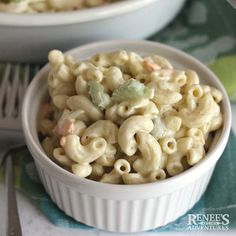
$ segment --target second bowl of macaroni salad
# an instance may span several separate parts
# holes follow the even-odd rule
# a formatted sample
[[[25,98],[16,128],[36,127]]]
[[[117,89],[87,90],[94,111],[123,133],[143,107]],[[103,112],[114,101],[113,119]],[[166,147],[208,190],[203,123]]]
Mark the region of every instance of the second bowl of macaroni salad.
[[[112,3],[118,1],[122,1],[120,0],[0,0],[0,12],[26,13],[34,13],[51,12],[72,11],[81,9],[86,8],[88,8],[100,6]]]
[[[222,98],[222,93],[215,88],[207,85],[201,84],[197,72],[192,70],[175,68],[167,59],[157,54],[143,56],[133,51],[120,50],[95,54],[87,60],[78,60],[69,55],[64,55],[60,50],[52,50],[49,54],[50,71],[48,77],[49,100],[43,104],[40,111],[39,132],[43,148],[49,157],[64,168],[78,176],[105,183],[120,184],[140,184],[159,181],[179,174],[200,162],[205,156],[211,144],[215,131],[221,128],[223,121],[220,105]]]

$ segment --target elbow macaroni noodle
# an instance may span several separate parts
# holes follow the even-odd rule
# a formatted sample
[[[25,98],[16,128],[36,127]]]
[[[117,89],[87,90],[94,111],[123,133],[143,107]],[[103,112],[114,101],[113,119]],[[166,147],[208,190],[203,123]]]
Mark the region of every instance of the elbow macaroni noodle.
[[[112,3],[118,1],[122,1],[120,0],[17,0],[19,1],[13,0],[1,0],[0,3],[0,11],[4,12],[25,13],[33,13],[50,12],[71,11],[86,8],[96,7],[99,6]]]
[[[42,104],[38,126],[40,137],[44,137],[42,141],[42,146],[48,156],[57,163],[77,176],[105,183],[122,184],[141,184],[149,182],[155,182],[179,174],[197,163],[202,159],[209,148],[214,132],[222,126],[223,118],[220,108],[222,93],[215,88],[205,85],[201,85],[197,73],[190,70],[186,71],[174,69],[168,60],[158,55],[143,57],[133,52],[120,51],[96,54],[87,61],[76,61],[73,57],[66,55],[57,50],[49,52],[49,60],[51,68],[48,77],[48,83],[50,99],[46,104]]]

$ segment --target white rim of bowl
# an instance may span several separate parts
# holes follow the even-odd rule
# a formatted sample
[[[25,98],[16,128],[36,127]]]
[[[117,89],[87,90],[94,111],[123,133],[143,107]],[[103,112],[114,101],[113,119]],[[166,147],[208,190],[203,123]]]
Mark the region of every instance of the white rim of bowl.
[[[31,14],[27,13],[6,13],[0,12],[0,26],[25,26],[23,27],[32,26],[41,26],[60,25],[73,24],[92,21],[99,20],[110,17],[113,17],[131,12],[146,6],[160,0],[127,0],[125,1],[117,2],[113,3],[103,6],[86,9],[80,9],[82,10],[64,12],[50,13]]]
[[[153,188],[163,187],[167,184],[171,184],[173,186],[177,186],[177,183],[181,182],[185,185],[199,177],[200,170],[204,169],[205,171],[214,166],[221,155],[217,154],[219,147],[225,148],[228,140],[231,128],[231,107],[228,96],[223,86],[215,74],[202,63],[193,57],[180,50],[164,44],[160,43],[142,40],[112,40],[110,41],[102,41],[88,44],[68,51],[65,53],[70,54],[79,51],[84,51],[98,48],[98,47],[106,46],[114,44],[119,45],[137,44],[141,47],[147,45],[161,48],[176,55],[194,63],[200,67],[215,80],[215,82],[223,94],[223,101],[225,110],[224,117],[224,124],[219,138],[215,144],[216,148],[208,152],[204,159],[189,169],[175,176],[156,182],[133,185],[129,185],[107,184],[79,177],[62,168],[54,162],[41,150],[30,131],[27,115],[30,107],[30,96],[34,87],[34,85],[48,69],[48,63],[43,67],[33,79],[27,90],[23,103],[22,114],[22,124],[25,137],[29,144],[29,149],[40,158],[36,158],[38,162],[42,165],[49,171],[56,170],[51,174],[61,179],[63,178],[63,182],[78,186],[78,183],[88,185],[94,188],[101,189],[98,191],[129,191],[136,190],[145,192]],[[171,189],[166,191],[172,191]]]

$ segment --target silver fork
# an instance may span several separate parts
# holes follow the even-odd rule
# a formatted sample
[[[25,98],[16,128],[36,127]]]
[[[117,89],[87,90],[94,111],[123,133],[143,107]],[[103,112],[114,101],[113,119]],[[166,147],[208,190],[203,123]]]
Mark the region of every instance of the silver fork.
[[[23,67],[19,65],[13,65],[8,64],[5,68],[1,79],[0,94],[0,138],[4,137],[4,142],[3,140],[4,147],[1,147],[2,158],[0,158],[0,165],[3,161],[5,164],[5,181],[6,185],[8,217],[7,230],[8,235],[20,236],[22,235],[20,222],[17,205],[15,189],[13,183],[13,176],[12,161],[11,154],[24,144],[23,136],[21,130],[21,110],[23,98],[30,80],[30,69],[29,64]]]
[[[13,65],[7,64],[5,67],[1,77],[0,78],[0,137],[2,146],[0,146],[1,150],[1,154],[5,153],[11,148],[20,144],[23,144],[23,136],[21,130],[21,110],[24,94],[26,90],[29,83],[29,71],[30,73],[29,65],[22,67],[19,65]],[[0,158],[0,164],[3,160],[3,154]],[[22,74],[24,78],[20,78],[20,74]]]

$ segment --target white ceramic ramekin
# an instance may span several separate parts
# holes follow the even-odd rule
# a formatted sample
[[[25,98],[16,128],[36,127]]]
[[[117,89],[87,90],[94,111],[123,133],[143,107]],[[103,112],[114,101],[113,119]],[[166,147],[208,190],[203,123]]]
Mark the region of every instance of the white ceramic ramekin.
[[[0,13],[0,60],[22,62],[31,62],[46,61],[48,51],[54,48],[65,50],[92,41],[114,39],[118,38],[127,39],[143,39],[160,30],[175,17],[184,4],[185,0],[126,0],[105,6],[71,12],[35,14],[18,14]]]
[[[54,202],[67,214],[75,219],[88,225],[92,226],[105,230],[119,232],[135,232],[148,230],[165,225],[187,212],[200,198],[204,192],[210,179],[216,163],[220,157],[227,143],[231,125],[231,110],[229,100],[223,87],[217,78],[208,68],[192,57],[176,49],[162,44],[145,41],[105,41],[86,45],[67,52],[78,58],[84,59],[98,52],[113,51],[119,49],[123,49],[136,52],[143,55],[148,54],[159,54],[169,59],[175,66],[193,69],[198,73],[202,81],[219,89],[223,94],[223,100],[221,105],[224,118],[224,123],[222,129],[216,133],[212,146],[204,159],[196,165],[183,173],[171,178],[156,183],[152,183],[137,185],[117,185],[101,183],[78,177],[61,168],[47,157],[44,153],[38,139],[36,124],[39,105],[46,93],[47,87],[47,77],[49,66],[45,66],[36,76],[29,87],[25,97],[22,114],[23,128],[27,145],[35,161],[37,169],[44,186]]]

